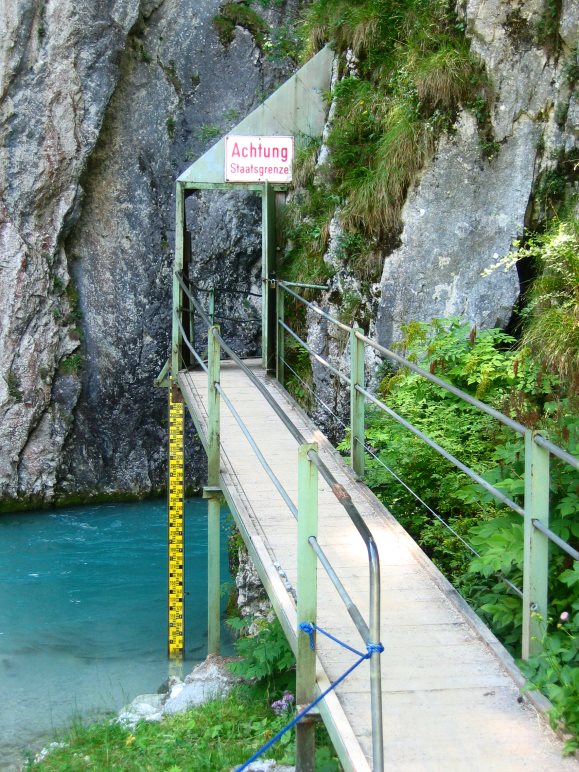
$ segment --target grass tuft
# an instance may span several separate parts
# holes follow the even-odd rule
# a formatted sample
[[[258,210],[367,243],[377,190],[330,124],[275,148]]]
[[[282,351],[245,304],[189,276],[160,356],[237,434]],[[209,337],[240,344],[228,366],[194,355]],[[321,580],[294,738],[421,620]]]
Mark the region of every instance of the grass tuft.
[[[219,14],[214,17],[213,24],[220,41],[224,47],[228,47],[234,40],[236,25],[250,31],[259,49],[263,49],[270,28],[266,21],[255,11],[246,4],[238,2],[226,2],[220,9]]]
[[[328,196],[339,201],[340,219],[348,235],[358,235],[374,244],[374,255],[395,245],[401,226],[401,210],[409,188],[433,151],[439,134],[454,123],[458,108],[484,93],[484,78],[480,66],[471,56],[463,28],[444,0],[316,0],[307,8],[302,29],[308,55],[328,41],[338,53],[352,51],[358,59],[353,68],[339,80],[332,95],[335,100],[335,114],[328,141],[331,153],[329,167],[323,174]],[[320,228],[320,242],[315,243],[310,239],[295,239],[285,265],[289,270],[293,260],[307,267],[315,256],[319,266],[318,253],[328,229]],[[348,267],[360,278],[378,273],[366,249],[359,261],[351,260]],[[305,230],[312,225],[311,208],[308,201],[303,201],[302,214]],[[295,180],[298,187],[314,175],[311,165],[304,167]],[[328,223],[331,216],[323,209]],[[319,216],[312,219],[319,226]]]
[[[564,380],[573,385],[575,389],[579,386],[579,219],[574,212],[555,219],[545,234],[531,239],[524,249],[520,250],[519,256],[529,256],[539,263],[541,271],[531,290],[528,310],[529,322],[523,337],[523,344],[528,346],[550,371],[555,372]]]

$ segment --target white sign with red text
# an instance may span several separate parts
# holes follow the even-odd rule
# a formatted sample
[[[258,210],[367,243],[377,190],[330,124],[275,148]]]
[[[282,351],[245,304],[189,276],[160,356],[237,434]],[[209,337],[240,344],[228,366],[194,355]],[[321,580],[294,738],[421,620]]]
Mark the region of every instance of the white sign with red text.
[[[265,181],[281,183],[289,183],[292,179],[292,169],[294,153],[294,138],[290,136],[244,136],[226,135],[225,140],[225,180],[231,182],[261,182]]]

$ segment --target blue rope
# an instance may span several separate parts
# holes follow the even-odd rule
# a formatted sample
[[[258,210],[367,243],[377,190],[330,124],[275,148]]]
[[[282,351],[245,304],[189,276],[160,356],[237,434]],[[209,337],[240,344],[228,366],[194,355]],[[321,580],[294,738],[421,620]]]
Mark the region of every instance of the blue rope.
[[[321,633],[327,637],[358,656],[364,656],[364,653],[356,649],[341,641],[328,632],[314,624],[306,623],[308,622],[299,624],[299,628],[308,634],[310,638],[310,648],[314,650],[314,641],[313,634],[315,630]],[[373,643],[368,645],[374,645]]]
[[[347,677],[354,670],[366,660],[371,658],[373,654],[383,652],[385,647],[380,643],[367,643],[367,654],[362,654],[315,625],[308,623],[302,623],[298,626],[301,630],[310,636],[310,647],[314,650],[313,639],[314,630],[317,630],[333,640],[347,649],[359,655],[359,659],[321,694],[309,705],[298,714],[283,728],[249,758],[246,762],[236,769],[236,772],[244,772],[252,762],[256,760],[271,747],[285,734],[289,731]]]

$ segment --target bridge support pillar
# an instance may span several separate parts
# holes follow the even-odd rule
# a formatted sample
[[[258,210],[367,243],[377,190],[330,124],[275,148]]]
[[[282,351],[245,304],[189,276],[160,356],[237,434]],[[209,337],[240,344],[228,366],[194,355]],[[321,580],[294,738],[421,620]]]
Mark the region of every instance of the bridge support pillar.
[[[221,508],[220,475],[220,396],[217,387],[220,381],[220,346],[213,332],[219,332],[219,326],[212,326],[208,333],[208,445],[207,449],[208,461],[208,485],[204,490],[204,497],[208,497],[208,654],[220,654],[221,615],[220,592],[220,512]]]
[[[317,444],[303,444],[298,451],[298,549],[297,594],[297,614],[298,624],[305,622],[315,624],[317,620],[317,557],[308,541],[311,536],[317,538],[318,512],[318,470],[307,456],[310,451],[317,451]],[[298,631],[297,671],[296,684],[296,703],[300,706],[305,706],[315,699],[316,669],[316,655],[310,644],[310,637]],[[301,720],[296,727],[296,772],[315,772],[315,723]]]

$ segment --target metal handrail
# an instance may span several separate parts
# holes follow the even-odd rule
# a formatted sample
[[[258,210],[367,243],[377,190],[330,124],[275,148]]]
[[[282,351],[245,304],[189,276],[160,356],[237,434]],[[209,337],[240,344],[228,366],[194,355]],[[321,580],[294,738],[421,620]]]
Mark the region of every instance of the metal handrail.
[[[364,541],[368,553],[370,580],[369,625],[366,624],[359,610],[351,599],[315,538],[311,536],[309,543],[334,585],[365,644],[380,643],[380,567],[378,549],[372,534],[345,488],[336,479],[315,450],[311,450],[306,454],[327,483]],[[300,445],[308,444],[306,439],[263,384],[224,340],[187,286],[182,274],[177,273],[177,281],[207,326],[209,335],[213,336],[221,348],[237,365],[256,387]],[[383,744],[380,659],[374,655],[370,660],[371,699],[372,703],[372,734],[374,765],[376,772],[383,769]],[[289,495],[263,456],[247,427],[218,382],[213,385],[224,400],[264,469],[293,515],[297,517],[298,512]],[[179,328],[184,341],[204,370],[207,368],[189,340],[176,312]]]
[[[444,448],[406,420],[367,390],[355,385],[356,390],[362,394],[374,404],[378,406],[392,418],[418,437],[473,480],[507,506],[520,515],[524,517],[524,509],[471,469],[446,450]]]
[[[287,325],[282,320],[278,320],[279,324],[298,342],[302,345],[302,346],[310,355],[324,366],[340,379],[348,385],[351,385],[351,379],[347,376],[339,371],[323,358],[315,352]]]
[[[308,309],[349,334],[352,354],[359,358],[358,348],[353,345],[359,341],[362,346],[368,345],[380,354],[424,378],[483,412],[524,437],[527,449],[525,479],[525,508],[520,506],[410,423],[406,421],[364,387],[363,364],[361,374],[354,376],[354,363],[350,380],[328,363],[329,369],[350,385],[351,401],[351,438],[352,460],[355,471],[360,475],[363,470],[363,456],[357,460],[354,454],[355,446],[365,448],[363,406],[361,414],[355,413],[355,395],[359,394],[370,401],[407,429],[412,432],[501,502],[525,518],[525,572],[530,574],[524,583],[523,624],[523,658],[528,657],[532,647],[537,648],[540,637],[536,612],[537,606],[532,594],[541,599],[539,611],[546,617],[547,597],[547,568],[537,569],[537,554],[541,553],[548,562],[548,551],[536,542],[537,537],[533,535],[536,531],[563,550],[575,560],[579,560],[579,552],[548,528],[548,496],[542,488],[542,480],[546,480],[547,494],[549,483],[549,453],[579,470],[579,459],[541,435],[527,429],[524,425],[383,346],[370,338],[359,329],[345,324],[292,290],[287,282],[275,280],[280,290],[280,313],[276,313],[276,326],[292,335],[323,366],[327,362],[312,350],[286,323],[284,317],[283,292],[287,293]],[[283,332],[279,344],[282,352],[277,355],[283,358]],[[283,375],[282,366],[277,369]]]
[[[494,418],[521,434],[525,434],[526,429],[523,425],[444,380],[425,370],[361,333],[356,331],[356,338],[403,366],[418,374],[483,411]],[[286,282],[280,281],[277,283],[296,299],[316,313],[334,324],[341,329],[349,333],[353,328],[339,321],[315,305],[287,287]]]

